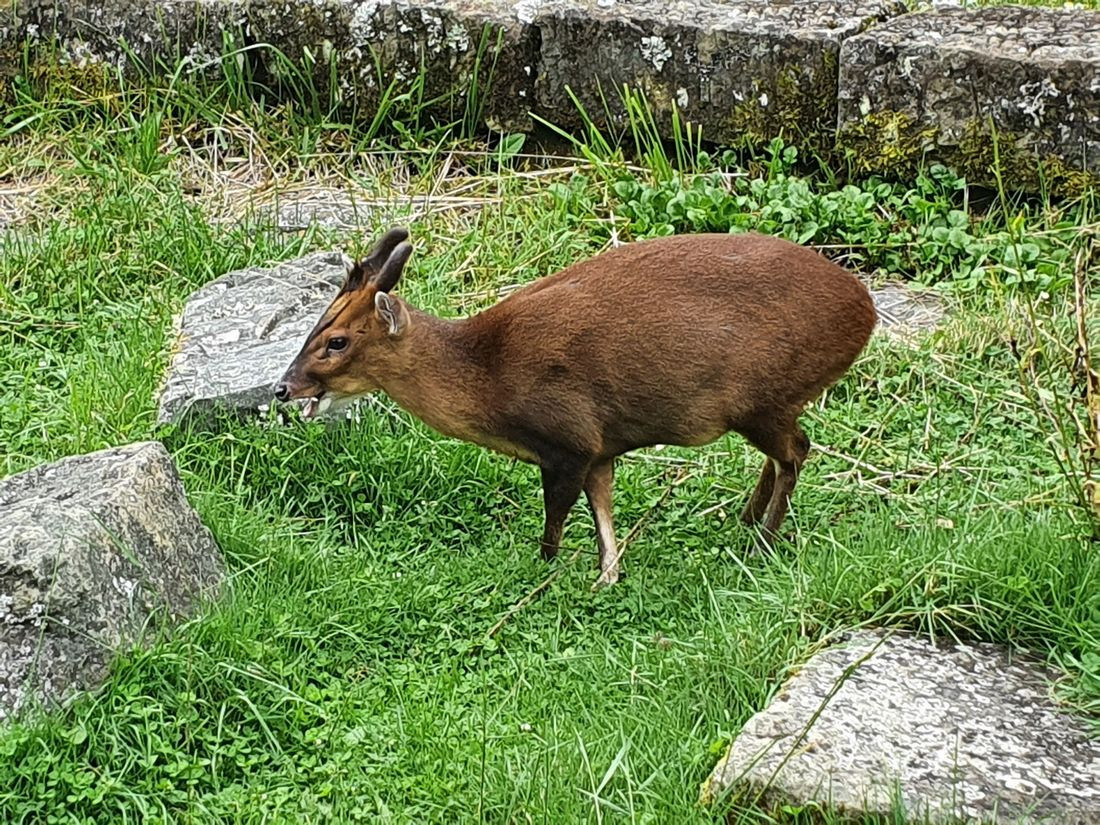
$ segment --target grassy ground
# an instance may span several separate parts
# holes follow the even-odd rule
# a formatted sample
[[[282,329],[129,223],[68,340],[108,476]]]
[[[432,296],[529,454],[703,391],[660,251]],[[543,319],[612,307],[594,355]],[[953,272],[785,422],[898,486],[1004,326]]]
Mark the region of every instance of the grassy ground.
[[[586,160],[525,159],[509,151],[457,152],[447,145],[366,155],[340,131],[293,119],[200,109],[163,112],[155,101],[72,101],[23,101],[0,148],[0,191],[13,225],[0,238],[0,476],[65,455],[153,436],[154,395],[166,361],[171,317],[192,289],[226,271],[338,246],[361,251],[391,221],[408,222],[418,249],[402,287],[410,299],[446,315],[490,305],[500,292],[612,243],[674,230],[754,228],[806,240],[865,273],[940,283],[954,312],[941,331],[909,346],[879,336],[846,378],[805,416],[815,445],[794,499],[794,540],[769,559],[745,554],[749,538],[734,517],[760,460],[735,436],[701,450],[646,450],[622,463],[615,508],[620,537],[635,528],[621,585],[593,595],[594,543],[590,517],[578,506],[567,531],[560,578],[490,638],[486,634],[548,576],[535,550],[542,509],[534,470],[436,435],[381,398],[359,424],[332,431],[298,423],[279,429],[238,424],[216,434],[161,432],[181,469],[191,499],[225,551],[231,572],[227,597],[165,641],[120,657],[103,691],[57,713],[0,732],[0,817],[9,822],[359,822],[635,822],[772,821],[773,814],[738,798],[711,812],[697,806],[697,791],[728,740],[812,650],[843,629],[875,624],[1026,646],[1068,672],[1059,694],[1078,709],[1100,711],[1100,563],[1079,496],[1073,398],[1057,342],[1072,341],[1072,266],[1096,227],[1087,204],[1029,204],[995,198],[979,211],[950,173],[935,169],[912,185],[800,175],[794,153],[782,146],[740,168],[730,159],[704,159],[690,177],[671,175],[652,147],[645,167],[629,167],[592,148]],[[362,232],[282,234],[240,199],[322,182],[353,189],[372,206]]]

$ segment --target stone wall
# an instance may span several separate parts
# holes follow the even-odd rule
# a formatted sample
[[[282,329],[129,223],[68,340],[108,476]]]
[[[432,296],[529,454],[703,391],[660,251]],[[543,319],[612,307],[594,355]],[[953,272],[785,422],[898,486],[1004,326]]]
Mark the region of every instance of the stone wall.
[[[952,164],[975,182],[991,184],[995,137],[1003,171],[1011,187],[1074,192],[1100,181],[1100,12],[1033,7],[943,8],[908,14],[903,0],[663,0],[47,0],[0,0],[0,93],[27,41],[44,66],[92,73],[107,67],[161,72],[184,61],[187,72],[219,73],[221,54],[297,102],[315,91],[370,118],[382,101],[424,79],[419,95],[432,117],[505,131],[529,131],[535,116],[571,129],[582,124],[574,96],[597,123],[624,124],[623,85],[643,93],[665,137],[672,136],[673,111],[702,128],[703,138],[726,145],[758,145],[778,135],[865,171],[907,174],[923,162]]]

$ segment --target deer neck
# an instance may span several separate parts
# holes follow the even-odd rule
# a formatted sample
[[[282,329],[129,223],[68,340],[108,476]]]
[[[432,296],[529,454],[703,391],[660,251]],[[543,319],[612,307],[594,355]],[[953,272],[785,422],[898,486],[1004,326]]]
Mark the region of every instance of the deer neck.
[[[486,407],[488,396],[488,367],[480,358],[476,338],[467,320],[444,320],[406,305],[410,318],[402,347],[404,351],[399,367],[381,377],[381,389],[400,406],[436,430],[446,435],[466,440],[477,440],[476,435],[489,432],[490,415]]]

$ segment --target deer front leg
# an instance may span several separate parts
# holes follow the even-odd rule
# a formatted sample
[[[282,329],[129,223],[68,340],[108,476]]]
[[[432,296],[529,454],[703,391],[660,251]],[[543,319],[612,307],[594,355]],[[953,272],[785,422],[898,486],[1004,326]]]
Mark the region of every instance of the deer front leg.
[[[601,574],[591,589],[595,590],[618,582],[620,576],[619,555],[614,532],[612,500],[614,473],[614,458],[595,463],[590,470],[586,479],[584,488],[588,502],[592,511],[597,533]]]

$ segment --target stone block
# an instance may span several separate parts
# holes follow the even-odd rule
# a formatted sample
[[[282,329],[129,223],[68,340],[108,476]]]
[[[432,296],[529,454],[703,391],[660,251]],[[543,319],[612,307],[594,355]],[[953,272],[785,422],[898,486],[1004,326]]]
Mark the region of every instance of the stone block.
[[[1100,180],[1100,12],[1032,7],[1002,6],[971,9],[947,8],[894,18],[842,44],[838,98],[839,144],[851,150],[859,171],[910,174],[920,162],[940,161],[955,167],[975,183],[993,184],[993,130],[997,133],[1003,174],[1011,188],[1038,190],[1041,170],[1047,184],[1056,191],[1078,191]]]
[[[539,114],[551,122],[575,128],[582,122],[566,88],[570,87],[590,116],[603,125],[605,101],[615,125],[626,122],[620,92],[624,83],[644,93],[664,137],[672,136],[671,112],[675,106],[683,118],[701,126],[704,139],[733,144],[759,144],[781,134],[790,139],[807,138],[819,145],[831,146],[836,117],[837,67],[841,42],[872,24],[904,10],[904,3],[887,0],[825,0],[795,3],[772,0],[746,0],[728,4],[649,0],[635,3],[552,2],[531,11],[542,36],[536,93]],[[519,7],[534,0],[521,0]]]
[[[465,121],[473,128],[485,124],[504,131],[529,129],[538,43],[536,30],[518,17],[510,3],[499,0],[374,0],[363,2],[341,0],[267,0],[251,4],[250,17],[253,38],[277,47],[293,67],[305,67],[311,74],[314,89],[344,105],[354,105],[365,118],[373,117],[384,100],[411,90],[419,76],[424,87],[414,95],[425,111],[442,122]],[[295,82],[287,61],[270,50],[263,52],[269,74],[288,83]]]
[[[27,36],[25,25],[25,13],[16,0],[0,0],[0,104],[11,99],[11,84],[22,67],[23,57],[23,44]]]
[[[890,818],[895,798],[902,803],[907,817],[913,822],[1044,822],[1075,825],[1100,822],[1100,744],[1083,720],[1066,712],[1052,701],[1050,683],[1058,674],[991,644],[934,646],[924,638],[864,630],[812,657],[780,690],[770,705],[749,720],[703,788],[704,802],[733,787],[760,795],[764,805],[817,805],[845,816]]]
[[[254,268],[231,272],[202,287],[190,296],[180,317],[173,355],[159,401],[158,423],[172,423],[197,414],[225,411],[252,417],[273,403],[273,388],[303,344],[305,338],[346,278],[346,263],[342,253],[319,253],[271,268]]]
[[[174,463],[160,442],[146,442],[64,459],[0,480],[0,719],[25,706],[32,696],[47,704],[65,700],[77,690],[94,688],[105,676],[114,651],[143,640],[151,630],[191,613],[199,600],[217,595],[223,575],[223,561],[213,538],[188,503]]]
[[[223,72],[218,60],[229,50],[245,46],[248,0],[27,0],[26,12],[33,40],[45,42],[58,51],[40,67],[45,70],[91,73],[96,70],[157,73],[163,76],[171,74],[181,63],[188,72],[201,71],[217,78]],[[245,52],[235,58],[242,64],[250,58]],[[49,66],[50,59],[58,61],[59,67]]]

